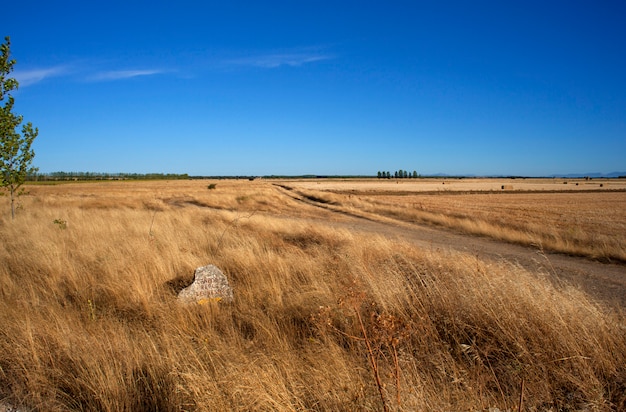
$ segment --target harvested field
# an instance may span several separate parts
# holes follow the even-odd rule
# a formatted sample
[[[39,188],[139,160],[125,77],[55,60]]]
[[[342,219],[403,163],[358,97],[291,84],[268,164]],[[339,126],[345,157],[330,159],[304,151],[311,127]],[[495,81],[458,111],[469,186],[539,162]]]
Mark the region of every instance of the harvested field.
[[[571,179],[556,178],[552,179],[537,178],[420,178],[418,179],[322,179],[288,180],[295,186],[305,189],[326,190],[339,192],[382,193],[398,192],[402,193],[411,192],[479,192],[521,191],[525,192],[536,191],[547,192],[554,191],[558,192],[565,191],[593,191],[626,190],[626,179],[594,179],[588,180],[583,178]]]
[[[334,203],[343,205],[344,209],[369,213],[371,218],[383,216],[406,222],[428,223],[478,235],[553,251],[611,261],[626,261],[626,182],[619,180],[603,183],[604,189],[592,191],[586,181],[578,186],[547,181],[526,179],[513,190],[499,190],[495,188],[509,185],[503,181],[475,180],[466,179],[447,185],[446,190],[434,191],[432,181],[396,185],[392,182],[363,181],[353,182],[349,191],[347,181],[322,182],[316,187],[312,182],[295,182],[292,187],[307,190],[312,197],[314,187],[318,192],[317,197],[331,196]],[[407,190],[398,190],[396,186],[403,186]],[[573,187],[583,187],[579,190],[572,190]]]
[[[603,299],[624,293],[626,286],[612,279],[625,275],[624,267],[542,251],[540,266],[531,259],[538,249],[470,235],[465,229],[406,218],[413,194],[330,191],[298,186],[300,181],[251,181],[113,182],[28,187],[15,220],[0,214],[0,402],[41,411],[91,410],[104,411],[314,410],[319,411],[389,410],[467,411],[472,410],[517,410],[522,398],[524,410],[618,411],[626,408],[626,329],[620,299]],[[492,209],[500,218],[529,209],[529,216],[542,213],[548,225],[580,215],[555,193],[545,193],[549,197],[529,198],[524,202],[499,195],[426,195],[423,208],[440,209],[445,217],[464,204],[466,216]],[[190,282],[195,267],[212,263],[223,269],[234,289],[235,303],[180,306],[173,286]],[[595,280],[602,293],[563,281],[562,273],[583,273]],[[562,208],[565,216],[550,218],[550,208]],[[603,216],[588,214],[589,227]],[[623,225],[620,212],[606,215]],[[567,193],[572,196],[596,196],[605,193]],[[474,198],[485,202],[470,209]],[[586,207],[599,206],[592,197]],[[6,198],[0,204],[8,211]]]

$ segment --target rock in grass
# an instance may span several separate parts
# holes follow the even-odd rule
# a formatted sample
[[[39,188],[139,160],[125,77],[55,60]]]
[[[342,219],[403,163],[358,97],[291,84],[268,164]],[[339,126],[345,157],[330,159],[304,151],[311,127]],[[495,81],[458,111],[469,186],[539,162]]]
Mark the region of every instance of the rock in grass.
[[[178,299],[184,303],[192,303],[205,304],[211,302],[219,302],[232,303],[233,299],[233,292],[226,277],[221,270],[214,265],[210,265],[199,267],[195,270],[193,283],[179,292]]]

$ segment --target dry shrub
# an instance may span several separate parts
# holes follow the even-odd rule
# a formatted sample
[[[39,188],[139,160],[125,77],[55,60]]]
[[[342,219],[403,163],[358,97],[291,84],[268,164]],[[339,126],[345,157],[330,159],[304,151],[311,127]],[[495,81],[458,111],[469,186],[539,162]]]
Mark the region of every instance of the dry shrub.
[[[0,400],[45,411],[78,410],[118,411],[189,410],[315,410],[322,411],[389,410],[476,410],[517,408],[522,381],[525,388],[527,410],[618,410],[625,408],[626,335],[622,319],[567,285],[555,286],[541,273],[530,273],[508,262],[486,262],[467,255],[421,250],[377,236],[361,236],[304,218],[299,205],[290,219],[289,204],[274,188],[256,184],[246,192],[241,184],[222,183],[212,192],[202,182],[186,188],[189,201],[175,206],[163,200],[149,200],[149,191],[127,203],[115,203],[104,189],[95,199],[108,207],[81,208],[78,201],[88,187],[60,188],[54,203],[32,196],[15,222],[1,221],[0,232]],[[212,262],[224,270],[235,290],[235,302],[230,305],[213,304],[182,307],[176,302],[174,292],[191,280],[195,267]],[[198,206],[221,192],[224,206],[237,203],[236,196],[264,197],[272,202],[261,206],[273,212],[256,211],[256,201],[242,201],[243,209],[228,210]],[[180,188],[161,185],[161,199],[180,196]],[[69,223],[62,231],[52,222],[61,217]]]

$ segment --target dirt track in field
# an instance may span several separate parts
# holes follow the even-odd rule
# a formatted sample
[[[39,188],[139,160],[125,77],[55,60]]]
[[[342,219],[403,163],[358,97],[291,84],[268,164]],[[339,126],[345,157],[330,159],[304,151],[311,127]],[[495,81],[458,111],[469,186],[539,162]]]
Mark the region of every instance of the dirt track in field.
[[[597,262],[590,259],[542,251],[536,248],[508,243],[490,238],[466,234],[447,229],[427,225],[401,222],[388,219],[384,221],[376,221],[337,210],[315,200],[304,198],[288,190],[282,190],[284,194],[298,200],[342,215],[342,219],[326,223],[331,226],[344,228],[360,233],[381,235],[390,238],[413,243],[417,247],[446,252],[458,251],[472,254],[483,260],[506,261],[522,266],[530,271],[550,274],[555,282],[565,282],[580,288],[599,302],[622,311],[626,310],[626,265]]]
[[[449,230],[422,225],[395,225],[391,223],[380,223],[356,217],[350,222],[338,223],[356,232],[375,233],[388,237],[412,242],[419,247],[444,251],[460,251],[474,255],[483,260],[505,260],[519,265],[534,272],[543,272],[553,275],[558,280],[565,281],[581,288],[596,299],[615,307],[626,309],[626,265],[603,263],[584,258],[540,251],[535,248],[512,244],[488,238],[458,233]]]

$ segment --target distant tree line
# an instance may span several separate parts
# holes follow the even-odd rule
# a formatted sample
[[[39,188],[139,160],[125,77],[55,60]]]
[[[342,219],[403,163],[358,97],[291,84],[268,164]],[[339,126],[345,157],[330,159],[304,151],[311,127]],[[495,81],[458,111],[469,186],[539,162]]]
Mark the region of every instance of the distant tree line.
[[[107,180],[174,180],[187,179],[190,177],[186,174],[174,174],[152,173],[145,174],[133,173],[110,173],[88,172],[60,172],[44,173],[37,173],[27,175],[27,181],[84,181]]]
[[[389,179],[394,178],[398,179],[403,178],[417,178],[421,177],[415,170],[411,173],[406,170],[404,170],[400,169],[392,173],[389,171],[378,171],[376,176],[380,179],[384,178]]]

